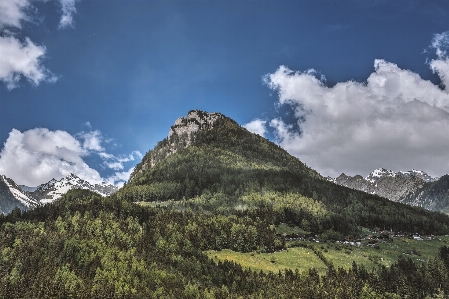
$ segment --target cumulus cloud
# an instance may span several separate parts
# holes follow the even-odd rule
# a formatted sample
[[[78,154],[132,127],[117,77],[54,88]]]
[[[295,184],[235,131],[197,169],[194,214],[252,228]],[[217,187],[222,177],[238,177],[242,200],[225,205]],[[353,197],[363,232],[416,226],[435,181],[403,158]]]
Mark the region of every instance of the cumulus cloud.
[[[431,48],[435,48],[438,59],[434,59],[429,63],[430,67],[434,73],[438,74],[442,82],[446,88],[449,88],[449,61],[447,56],[447,52],[449,48],[449,31],[443,33],[434,35],[431,45]]]
[[[74,25],[73,16],[76,12],[76,9],[75,4],[76,0],[59,0],[60,6],[61,4],[61,10],[62,14],[59,25],[60,30],[62,28],[73,27]]]
[[[73,173],[77,175],[81,178],[94,183],[100,183],[102,179],[97,171],[91,168],[83,161],[82,156],[86,154],[86,150],[78,140],[65,131],[50,131],[45,128],[37,128],[23,132],[14,129],[11,131],[0,154],[0,172],[8,177],[13,178],[17,183],[31,186],[35,186],[53,179],[51,178],[59,179]]]
[[[103,138],[100,131],[96,130],[95,131],[85,132],[78,133],[77,136],[82,139],[83,139],[83,148],[88,151],[100,151],[98,152],[104,151],[104,149],[101,145],[102,140]]]
[[[54,82],[58,79],[53,74],[42,65],[42,61],[45,57],[46,51],[46,47],[34,44],[29,37],[25,37],[19,38],[21,31],[24,22],[33,22],[33,14],[36,10],[31,4],[31,0],[0,0],[0,81],[4,82],[9,90],[19,86],[19,82],[23,77],[36,86],[43,82]],[[59,28],[73,27],[73,16],[76,12],[75,4],[76,0],[56,0],[60,3],[62,16],[60,21]]]
[[[265,83],[272,89],[278,92],[279,104],[289,105],[293,109],[299,130],[279,118],[270,122],[280,145],[304,162],[324,175],[336,176],[343,172],[347,174],[367,174],[375,168],[384,167],[394,170],[422,169],[432,175],[441,175],[449,172],[449,139],[446,134],[449,130],[449,94],[447,88],[442,88],[426,80],[409,70],[405,70],[392,63],[382,60],[374,60],[374,71],[365,82],[348,81],[339,83],[332,87],[327,87],[323,78],[317,78],[315,71],[296,72],[282,66],[275,72],[264,77]],[[443,48],[448,36],[446,32],[443,36],[436,35],[433,42],[438,58],[428,63],[445,84],[449,76],[448,60]]]
[[[134,161],[138,158],[142,158],[144,156],[138,151],[133,151],[131,154],[122,156],[117,156],[103,152],[98,154],[104,159],[104,165],[105,165],[109,168],[115,170],[123,170],[124,168],[124,163],[132,161]]]
[[[128,180],[131,170],[127,171],[119,171],[106,178],[102,178],[98,171],[86,164],[83,158],[89,155],[98,155],[107,162],[111,164],[111,169],[116,170],[124,170],[124,162],[133,161],[137,158],[142,156],[137,150],[128,155],[117,157],[111,154],[107,153],[101,145],[103,138],[101,132],[97,130],[90,132],[82,132],[74,136],[64,131],[59,130],[51,131],[45,128],[36,128],[23,132],[13,129],[10,133],[0,153],[0,173],[13,179],[17,183],[32,186],[36,186],[40,184],[45,183],[54,178],[59,179],[72,173],[92,183],[100,183],[104,181],[117,185],[121,185],[124,181]]]
[[[263,137],[265,137],[265,135],[267,132],[266,126],[266,121],[259,119],[255,119],[248,123],[243,125],[244,128],[251,132],[259,135]]]
[[[115,185],[119,187],[122,187],[124,184],[124,182],[128,181],[130,176],[132,173],[134,169],[134,167],[133,167],[128,170],[129,171],[117,172],[113,175],[107,178],[106,181],[107,183]]]
[[[27,14],[27,9],[31,6],[29,0],[0,0],[0,29],[6,27],[10,27],[21,28],[22,21],[28,21],[29,17]]]
[[[41,64],[41,60],[45,57],[46,49],[33,43],[28,37],[23,44],[17,38],[10,36],[5,37],[0,37],[0,80],[4,82],[9,90],[17,87],[19,82],[22,77],[28,79],[32,84],[37,85],[43,81],[54,82],[58,79]]]

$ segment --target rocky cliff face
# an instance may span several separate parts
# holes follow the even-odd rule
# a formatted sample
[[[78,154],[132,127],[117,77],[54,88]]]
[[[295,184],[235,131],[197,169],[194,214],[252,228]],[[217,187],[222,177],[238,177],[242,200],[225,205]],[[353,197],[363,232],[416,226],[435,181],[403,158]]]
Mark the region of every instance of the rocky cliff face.
[[[406,196],[415,192],[419,189],[423,187],[426,183],[435,181],[436,179],[432,178],[424,172],[415,170],[398,172],[395,172],[381,168],[373,171],[365,178],[359,175],[353,176],[353,177],[342,174],[333,181],[338,184],[343,186],[388,198],[393,201],[400,201]]]
[[[416,170],[395,172],[381,168],[373,171],[365,178],[359,175],[353,176],[348,176],[343,173],[335,179],[327,178],[337,184],[354,189],[381,196],[391,200],[414,206],[418,206],[430,210],[437,211],[449,214],[449,175],[445,175],[440,178],[432,178],[426,172]]]
[[[429,182],[415,192],[408,194],[401,199],[401,202],[410,205],[422,207],[426,209],[443,212],[449,214],[449,175],[445,175],[436,181]]]
[[[187,147],[189,146],[195,134],[200,130],[208,130],[212,128],[215,122],[223,116],[222,114],[218,113],[208,113],[203,111],[197,110],[191,110],[185,118],[179,117],[171,128],[167,137],[169,141],[176,135],[179,136],[186,136],[191,137],[186,140]]]
[[[212,129],[217,121],[225,116],[220,113],[214,113],[216,112],[209,113],[198,110],[190,110],[186,117],[179,117],[169,131],[167,138],[159,142],[154,149],[146,153],[142,160],[142,162],[137,165],[130,177],[130,181],[134,178],[136,174],[151,168],[158,162],[163,160],[170,155],[175,153],[181,149],[189,147],[194,141],[198,132]]]

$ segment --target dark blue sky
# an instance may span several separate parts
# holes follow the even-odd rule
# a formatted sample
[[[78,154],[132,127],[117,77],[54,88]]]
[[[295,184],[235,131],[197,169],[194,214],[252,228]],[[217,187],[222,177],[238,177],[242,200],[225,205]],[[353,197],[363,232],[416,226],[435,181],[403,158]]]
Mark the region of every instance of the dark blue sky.
[[[67,131],[71,136],[94,129],[102,133],[104,151],[117,156],[127,155],[133,151],[146,152],[167,135],[169,128],[179,116],[184,116],[192,109],[221,112],[243,125],[256,118],[268,120],[281,116],[287,123],[293,120],[284,115],[291,108],[276,109],[278,99],[275,92],[262,83],[262,77],[277,70],[282,64],[295,71],[305,71],[312,68],[326,77],[328,87],[352,79],[363,83],[374,70],[374,59],[382,59],[396,64],[438,84],[440,79],[429,68],[425,60],[435,58],[435,52],[422,53],[429,47],[434,34],[449,31],[449,3],[445,1],[224,1],[131,1],[81,0],[76,2],[72,27],[59,28],[61,4],[57,1],[29,2],[34,9],[32,21],[23,21],[21,28],[14,29],[16,37],[22,41],[27,37],[35,44],[47,48],[39,63],[59,79],[53,83],[42,81],[36,86],[29,83],[23,76],[16,88],[8,89],[6,84],[0,81],[0,142],[5,142],[13,128],[22,132],[36,128]],[[83,155],[84,160],[104,178],[113,173],[97,154]],[[137,159],[125,164],[125,170],[137,163]]]

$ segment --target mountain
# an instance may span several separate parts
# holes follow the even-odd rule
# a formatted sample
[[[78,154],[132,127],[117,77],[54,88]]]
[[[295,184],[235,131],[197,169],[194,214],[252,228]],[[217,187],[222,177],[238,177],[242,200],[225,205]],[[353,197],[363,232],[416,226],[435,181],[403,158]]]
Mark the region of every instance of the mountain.
[[[415,170],[396,172],[382,168],[380,168],[373,171],[365,178],[359,175],[353,176],[348,176],[343,173],[338,177],[332,181],[340,185],[372,194],[375,194],[389,199],[393,201],[400,201],[405,196],[416,191],[427,183],[435,181],[437,179],[432,178],[424,172]]]
[[[233,120],[219,113],[208,113],[197,110],[191,110],[185,118],[178,118],[169,131],[168,137],[158,143],[155,148],[147,153],[136,167],[125,190],[140,186],[147,186],[141,195],[160,200],[190,198],[200,195],[205,192],[222,193],[232,197],[247,190],[266,188],[275,191],[285,191],[301,184],[301,176],[307,177],[322,178],[319,174],[292,156],[275,144],[258,135],[252,133],[243,128]]]
[[[53,179],[46,183],[38,186],[35,191],[31,192],[30,195],[38,200],[44,204],[52,202],[59,198],[69,190],[74,189],[85,189],[90,190],[104,196],[110,195],[118,190],[118,188],[112,185],[108,185],[104,183],[100,184],[92,184],[84,180],[73,174],[71,174],[59,180]]]
[[[381,168],[372,171],[365,179],[361,175],[348,176],[343,173],[335,179],[327,178],[331,181],[343,186],[384,197],[394,201],[435,211],[449,213],[449,174],[439,178],[433,178],[426,173],[422,171],[415,170],[395,172]]]
[[[112,196],[117,199],[136,202],[141,201],[163,202],[168,201],[171,206],[182,210],[188,208],[209,213],[237,214],[242,213],[261,213],[272,218],[275,223],[284,223],[302,228],[306,231],[320,233],[327,231],[335,231],[342,234],[358,234],[362,227],[390,229],[397,231],[418,232],[445,232],[449,224],[447,216],[398,203],[379,196],[373,191],[376,185],[388,185],[384,178],[388,178],[407,183],[389,187],[391,193],[402,195],[419,188],[432,179],[424,173],[413,171],[395,174],[384,170],[374,172],[366,179],[356,177],[370,194],[342,186],[329,181],[277,145],[258,135],[250,132],[223,114],[192,110],[184,117],[179,118],[170,129],[167,137],[161,141],[151,150],[147,152],[132,174],[128,183]]]
[[[439,179],[435,181],[429,182],[425,184],[420,188],[414,192],[408,194],[402,198],[401,197],[401,202],[411,205],[416,206],[435,211],[440,211],[449,214],[449,175],[444,175]]]
[[[28,192],[24,192],[13,180],[3,175],[0,175],[0,213],[6,214],[10,213],[13,209],[17,207],[23,210],[28,210],[40,205],[40,203],[31,196]]]

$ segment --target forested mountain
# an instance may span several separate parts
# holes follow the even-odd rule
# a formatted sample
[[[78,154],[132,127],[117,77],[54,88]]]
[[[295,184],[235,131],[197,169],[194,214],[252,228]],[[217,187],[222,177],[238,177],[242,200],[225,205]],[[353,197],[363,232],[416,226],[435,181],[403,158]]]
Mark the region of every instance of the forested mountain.
[[[114,194],[104,197],[89,190],[71,189],[58,200],[27,211],[15,209],[8,215],[0,215],[0,298],[252,298],[336,298],[340,299],[371,298],[388,299],[411,298],[439,298],[449,295],[449,249],[442,240],[440,250],[432,256],[420,257],[419,263],[401,251],[397,261],[388,266],[382,265],[369,270],[353,261],[346,267],[337,267],[325,257],[326,245],[336,244],[341,252],[339,259],[350,259],[349,247],[342,251],[340,240],[359,238],[367,231],[384,229],[425,234],[448,234],[449,216],[393,202],[381,197],[343,187],[330,182],[273,143],[240,127],[236,122],[220,114],[191,111],[187,117],[178,120],[168,137],[146,154],[126,186]],[[230,260],[216,261],[208,257],[207,251],[231,251],[250,255],[287,253],[293,246],[300,246],[310,254],[303,262],[307,265],[312,254],[325,266],[324,273],[312,268],[303,272],[288,268],[278,272],[252,270]],[[322,241],[292,241],[277,231],[282,225]],[[382,232],[389,242],[395,242],[388,233]],[[379,261],[375,254],[368,256]],[[419,253],[416,248],[410,252]]]
[[[133,201],[145,201],[190,200],[189,204],[206,209],[215,210],[219,208],[231,213],[237,207],[248,209],[264,206],[273,210],[275,221],[286,222],[317,233],[330,230],[346,234],[356,234],[359,227],[375,227],[399,231],[431,233],[447,231],[449,226],[448,217],[443,215],[393,202],[383,198],[337,185],[329,181],[275,144],[258,135],[251,133],[226,116],[217,113],[211,114],[195,110],[189,112],[186,118],[180,118],[170,130],[169,136],[157,144],[155,148],[147,153],[137,167],[128,184],[117,193],[118,198]]]

